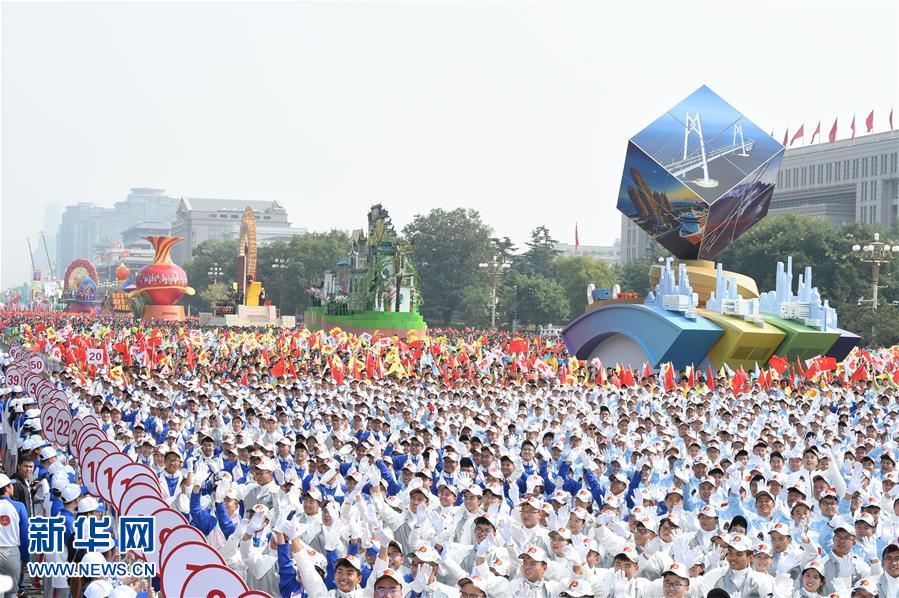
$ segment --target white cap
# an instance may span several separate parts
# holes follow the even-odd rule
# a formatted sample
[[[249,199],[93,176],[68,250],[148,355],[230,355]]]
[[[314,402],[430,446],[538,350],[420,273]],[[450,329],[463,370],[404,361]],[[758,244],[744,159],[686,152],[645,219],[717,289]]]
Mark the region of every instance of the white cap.
[[[112,584],[104,580],[96,580],[91,582],[84,591],[85,598],[108,598],[113,590]]]
[[[61,496],[63,503],[68,503],[73,501],[77,499],[81,496],[81,487],[76,484],[68,484],[62,491]]]
[[[78,501],[77,508],[77,512],[80,514],[85,513],[89,513],[96,510],[99,506],[99,503],[97,499],[91,496],[85,496]]]
[[[7,486],[13,482],[11,480],[7,475],[0,473],[0,488],[6,487]]]

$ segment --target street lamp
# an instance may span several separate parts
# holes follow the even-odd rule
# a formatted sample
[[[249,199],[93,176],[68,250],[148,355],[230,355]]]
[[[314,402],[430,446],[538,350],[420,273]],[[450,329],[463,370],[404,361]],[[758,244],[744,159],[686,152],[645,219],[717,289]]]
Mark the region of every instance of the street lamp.
[[[218,278],[224,274],[218,263],[214,262],[207,273],[208,277],[213,279],[213,283],[216,284],[218,283]]]
[[[275,258],[271,266],[274,271],[278,274],[278,279],[279,283],[278,288],[279,292],[278,303],[283,305],[284,283],[283,279],[284,275],[284,270],[288,269],[288,260],[285,258]]]
[[[872,267],[872,296],[870,300],[864,300],[864,302],[870,302],[875,311],[878,306],[878,291],[879,277],[881,264],[885,263],[890,261],[894,255],[899,254],[899,245],[891,246],[880,241],[879,237],[879,233],[875,233],[873,242],[863,246],[857,244],[852,246],[852,252],[857,255],[864,262],[871,263]]]
[[[495,329],[497,297],[496,292],[499,278],[502,272],[510,267],[509,263],[499,260],[495,254],[491,262],[479,264],[479,268],[487,272],[491,279],[492,286],[491,303],[491,328]]]

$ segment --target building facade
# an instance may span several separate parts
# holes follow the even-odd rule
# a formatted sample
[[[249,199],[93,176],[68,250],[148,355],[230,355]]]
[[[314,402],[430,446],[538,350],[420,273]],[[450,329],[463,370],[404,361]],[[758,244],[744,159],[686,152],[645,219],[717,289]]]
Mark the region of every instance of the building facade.
[[[579,245],[576,250],[573,244],[556,243],[555,249],[561,252],[560,255],[566,256],[581,255],[585,255],[602,260],[610,264],[614,264],[619,262],[621,258],[621,247],[619,238],[615,240],[611,246]]]
[[[196,247],[205,241],[238,239],[244,210],[249,206],[253,209],[256,221],[256,236],[258,245],[264,245],[277,240],[288,240],[294,235],[306,233],[305,229],[291,227],[286,210],[277,201],[254,201],[202,198],[182,198],[178,206],[171,228],[171,235],[183,237],[183,241],[174,246],[171,254],[173,261],[181,266],[190,260]]]
[[[785,151],[768,215],[780,215],[794,213],[824,218],[836,227],[848,222],[855,222],[890,227],[896,221],[899,208],[899,165],[896,158],[899,153],[899,132],[891,131],[803,147],[790,148]]]
[[[858,222],[888,228],[899,220],[899,131],[890,131],[827,143],[785,149],[775,188],[767,214],[772,216],[790,214],[808,215],[824,219],[836,227],[849,222]],[[648,255],[653,242],[645,232],[628,218],[622,214],[621,261],[636,261]]]
[[[57,233],[56,250],[57,276],[61,277],[70,262],[77,258],[85,258],[93,261],[99,256],[106,254],[110,248],[122,247],[122,233],[130,227],[142,222],[152,222],[167,230],[175,215],[180,199],[165,195],[163,189],[149,188],[131,188],[129,194],[124,201],[116,202],[112,208],[105,207],[83,202],[65,207]]]

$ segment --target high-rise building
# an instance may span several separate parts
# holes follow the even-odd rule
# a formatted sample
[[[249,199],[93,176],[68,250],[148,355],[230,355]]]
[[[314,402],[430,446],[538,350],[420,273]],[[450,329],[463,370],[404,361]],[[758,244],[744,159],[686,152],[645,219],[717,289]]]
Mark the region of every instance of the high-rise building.
[[[198,245],[209,240],[230,240],[239,238],[243,213],[248,206],[253,209],[256,221],[256,237],[258,245],[264,245],[277,240],[289,240],[292,236],[306,233],[305,229],[291,227],[286,210],[277,201],[256,201],[202,198],[182,198],[172,223],[171,235],[183,237],[183,241],[174,246],[171,255],[176,264],[182,265],[189,261]]]
[[[105,207],[83,202],[65,207],[59,226],[57,237],[57,276],[62,277],[69,263],[76,258],[84,258],[92,260],[107,253],[110,248],[120,247],[122,242],[122,232],[132,226],[141,222],[159,223],[167,228],[175,215],[179,202],[178,198],[166,196],[163,189],[147,188],[132,188],[124,201],[116,202],[112,208]]]

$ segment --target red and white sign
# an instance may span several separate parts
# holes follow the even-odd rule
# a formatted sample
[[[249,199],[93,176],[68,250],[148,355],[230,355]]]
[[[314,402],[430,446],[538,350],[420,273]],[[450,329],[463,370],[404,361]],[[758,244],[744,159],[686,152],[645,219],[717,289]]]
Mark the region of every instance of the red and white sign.
[[[87,364],[92,365],[102,365],[104,361],[104,353],[102,349],[88,348],[86,351],[86,358]]]

